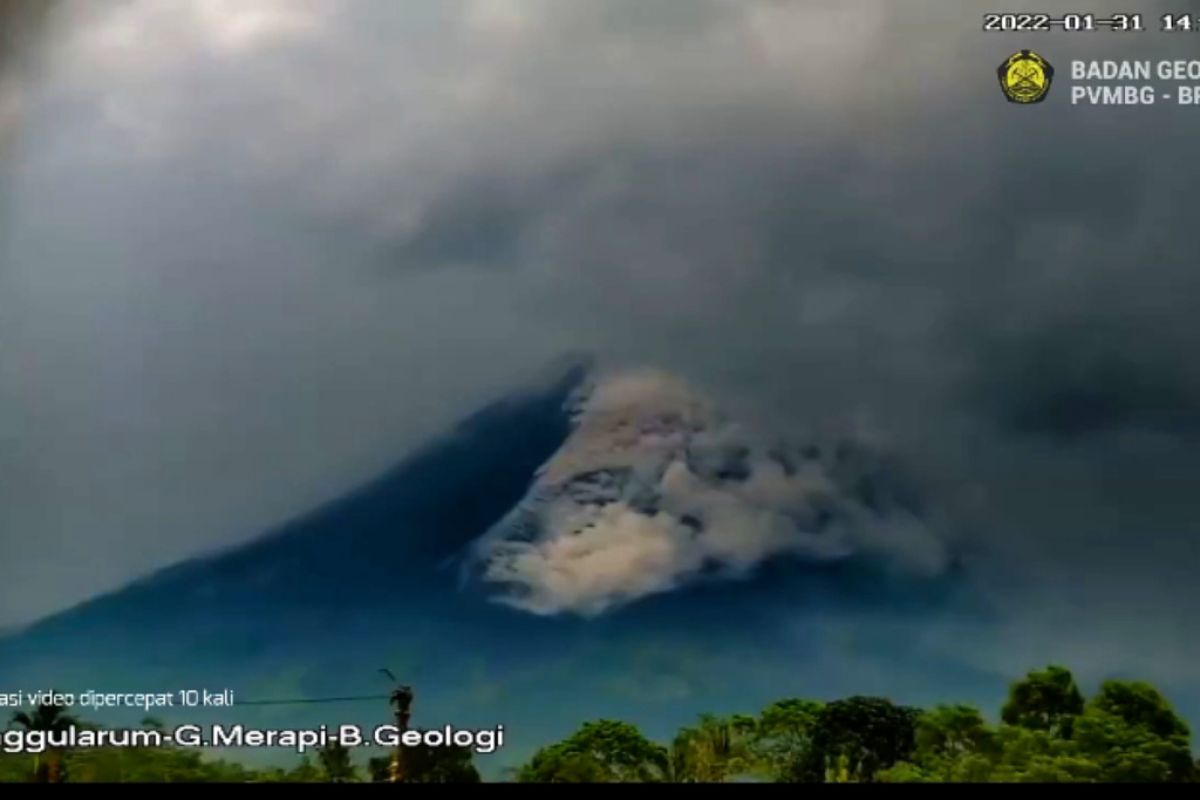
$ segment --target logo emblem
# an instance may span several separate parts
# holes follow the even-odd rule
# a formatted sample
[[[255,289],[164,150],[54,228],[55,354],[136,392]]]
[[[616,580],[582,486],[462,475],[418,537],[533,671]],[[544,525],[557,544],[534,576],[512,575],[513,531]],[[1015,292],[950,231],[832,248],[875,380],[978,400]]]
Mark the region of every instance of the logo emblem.
[[[1049,92],[1055,70],[1044,58],[1030,50],[1026,49],[1013,54],[997,69],[1001,87],[1005,95],[1010,102],[1022,104],[1031,104],[1041,102]]]

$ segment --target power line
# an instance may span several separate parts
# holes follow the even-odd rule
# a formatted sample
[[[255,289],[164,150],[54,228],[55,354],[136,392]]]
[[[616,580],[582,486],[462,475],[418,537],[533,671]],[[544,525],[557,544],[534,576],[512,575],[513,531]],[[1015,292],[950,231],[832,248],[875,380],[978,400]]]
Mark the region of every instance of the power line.
[[[233,706],[262,705],[281,705],[304,704],[350,702],[390,700],[390,695],[371,695],[369,696],[355,696],[312,698],[278,699],[256,700],[243,701],[238,699]]]

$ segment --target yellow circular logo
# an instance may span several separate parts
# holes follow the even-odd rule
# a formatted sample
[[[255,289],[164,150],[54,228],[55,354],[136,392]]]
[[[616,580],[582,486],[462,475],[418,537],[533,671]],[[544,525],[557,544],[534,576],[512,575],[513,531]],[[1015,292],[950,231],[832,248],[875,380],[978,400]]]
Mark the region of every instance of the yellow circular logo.
[[[1044,58],[1030,50],[1021,50],[1008,58],[997,70],[1002,90],[1009,101],[1022,104],[1030,104],[1042,101],[1049,92],[1055,70]]]

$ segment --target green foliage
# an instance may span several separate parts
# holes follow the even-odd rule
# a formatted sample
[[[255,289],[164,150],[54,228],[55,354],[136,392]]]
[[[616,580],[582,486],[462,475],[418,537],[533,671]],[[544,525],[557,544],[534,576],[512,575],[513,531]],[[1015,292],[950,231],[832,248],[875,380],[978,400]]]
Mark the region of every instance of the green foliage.
[[[915,738],[916,751],[920,757],[934,756],[951,757],[975,753],[984,753],[992,750],[994,734],[989,730],[981,713],[973,707],[964,705],[940,705],[919,715],[916,723]]]
[[[357,771],[352,762],[350,750],[336,741],[331,743],[317,751],[318,758],[325,781],[339,783],[357,781]]]
[[[34,777],[32,758],[13,754],[0,754],[0,783],[20,783],[33,781]]]
[[[79,724],[77,720],[66,712],[60,705],[40,704],[32,713],[20,712],[14,713],[11,720],[13,726],[30,731],[42,731],[50,733],[63,732]],[[56,783],[66,781],[66,773],[61,752],[53,750],[33,756],[31,770],[32,780],[38,782]]]
[[[392,758],[388,755],[369,758],[367,765],[367,772],[370,782],[377,783],[390,781],[391,777],[391,766]]]
[[[696,724],[680,729],[668,748],[647,739],[634,725],[614,720],[588,721],[566,740],[544,747],[513,773],[518,781],[559,783],[660,782],[722,782],[754,778],[780,782],[1179,782],[1200,780],[1200,766],[1191,750],[1189,727],[1154,686],[1140,681],[1106,681],[1086,703],[1070,672],[1058,666],[1032,672],[1012,685],[998,725],[990,725],[977,708],[965,705],[939,705],[922,711],[872,697],[852,697],[827,703],[791,698],[771,703],[756,716],[700,716]],[[0,754],[0,782],[204,783],[209,782],[301,783],[357,780],[358,772],[347,749],[334,744],[293,767],[254,770],[183,748],[105,748],[33,755]],[[414,783],[475,783],[481,780],[468,748],[405,748],[404,781]],[[42,707],[12,717],[14,727],[60,731],[68,726],[96,727],[65,715],[60,708]],[[389,781],[390,754],[372,758],[366,765],[370,781]],[[147,717],[143,727],[161,729],[163,723]]]
[[[74,751],[64,755],[62,773],[66,782],[81,783],[186,783],[241,782],[267,778],[267,772],[260,775],[239,765],[205,759],[196,751],[173,748],[100,748]],[[35,757],[26,755],[6,755],[0,758],[0,782],[32,781]],[[278,771],[277,780],[294,780],[290,774]]]
[[[1167,700],[1153,687],[1146,682],[1109,680],[1102,684],[1100,690],[1092,701],[1092,706],[1097,710],[1117,716],[1130,725],[1143,727],[1151,734],[1162,738],[1179,737],[1187,738],[1190,734],[1188,726],[1174,711]]]
[[[32,714],[24,712],[17,712],[12,715],[12,722],[14,726],[28,730],[51,731],[63,731],[78,724],[74,717],[68,715],[61,706],[45,704],[40,704]]]
[[[1045,732],[1013,726],[1004,726],[996,731],[988,731],[982,748],[957,751],[939,750],[917,750],[912,763],[901,763],[880,773],[879,780],[893,782],[1054,782],[1094,780],[1097,770],[1093,764],[1072,755],[1070,743]]]
[[[793,782],[801,779],[801,768],[810,749],[817,722],[822,706],[819,702],[795,698],[790,698],[774,702],[761,711],[750,747],[757,772],[769,780],[777,782]]]
[[[290,770],[273,769],[248,776],[252,782],[263,783],[320,783],[327,782],[327,777],[323,770],[312,763],[311,759],[305,754],[297,766]]]
[[[116,748],[82,750],[72,753],[66,758],[70,782],[177,783],[241,782],[249,780],[253,773],[242,766],[222,761],[207,761],[196,751],[172,748],[135,749]]]
[[[674,782],[723,782],[731,777],[750,773],[755,765],[752,745],[755,739],[756,721],[751,717],[741,715],[725,718],[705,714],[696,726],[681,729],[672,744],[669,755],[669,777]]]
[[[992,770],[992,760],[999,747],[995,732],[989,729],[980,712],[972,707],[963,705],[941,705],[918,715],[915,726],[915,748],[910,762],[902,761],[881,771],[876,779],[889,782],[974,781],[985,780]]]
[[[878,772],[910,758],[915,750],[915,724],[920,712],[915,709],[899,706],[884,698],[856,697],[827,703],[817,715],[812,742],[800,776],[808,782],[843,782],[874,781]]]
[[[1091,781],[1100,779],[1100,770],[1094,763],[1078,754],[1076,744],[1045,730],[1033,730],[1017,726],[1004,726],[997,733],[998,751],[994,760],[994,769],[986,776],[987,780],[998,782],[1068,782]]]
[[[424,744],[403,748],[403,783],[451,783],[460,784],[481,782],[481,777],[472,763],[473,754],[469,748],[453,746],[445,747],[433,747]],[[372,760],[372,779],[385,781],[390,780],[390,757]]]
[[[540,749],[530,762],[519,770],[516,777],[518,782],[529,783],[599,783],[619,781],[599,760],[589,754],[577,751],[564,742]]]
[[[63,781],[81,783],[168,783],[319,782],[327,780],[327,776],[305,757],[297,767],[291,770],[275,768],[257,771],[222,760],[212,760],[195,750],[172,747],[151,748],[105,748],[83,749],[61,754],[61,775]],[[46,779],[37,773],[39,763],[44,763],[37,755],[0,755],[0,782],[14,782]],[[147,718],[142,723],[144,728],[161,729],[163,724],[152,718]],[[79,721],[79,727],[94,728],[98,726]]]
[[[1157,690],[1142,682],[1108,681],[1087,704],[1074,702],[1074,683],[1063,669],[1052,674],[1036,673],[1016,685],[1004,712],[1005,724],[992,731],[967,707],[942,708],[926,713],[918,723],[917,748],[912,761],[883,772],[880,779],[899,782],[966,781],[1019,782],[1175,782],[1195,779],[1196,772],[1190,751],[1188,728]]]
[[[651,782],[664,780],[669,772],[667,749],[646,739],[636,727],[627,723],[610,720],[587,722],[574,734],[564,741],[541,749],[517,774],[517,781],[542,783],[555,782],[587,783],[610,782]]]
[[[1080,749],[1102,768],[1106,781],[1187,781],[1193,775],[1188,726],[1176,714],[1164,697],[1153,687],[1143,682],[1109,681],[1104,683],[1075,725],[1075,737]]]
[[[1070,738],[1072,721],[1083,711],[1084,699],[1070,671],[1062,667],[1052,665],[1043,670],[1030,672],[1024,679],[1013,684],[1001,715],[1004,723],[1034,730],[1041,730],[1065,738]]]

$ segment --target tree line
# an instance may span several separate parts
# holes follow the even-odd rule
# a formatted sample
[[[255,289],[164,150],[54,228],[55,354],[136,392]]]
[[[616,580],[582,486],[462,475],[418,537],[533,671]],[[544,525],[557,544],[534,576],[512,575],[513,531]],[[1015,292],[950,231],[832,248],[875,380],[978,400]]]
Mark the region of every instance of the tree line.
[[[777,700],[756,714],[721,716],[704,714],[665,743],[653,741],[630,723],[608,718],[586,722],[567,738],[540,748],[529,761],[507,772],[506,779],[518,782],[788,782],[1200,782],[1200,762],[1194,760],[1188,726],[1158,689],[1143,680],[1109,680],[1086,698],[1068,669],[1050,665],[1013,683],[994,725],[973,705],[946,704],[924,709],[898,704],[886,698],[858,696],[829,701],[792,698]],[[390,758],[382,755],[357,766],[348,750],[334,744],[290,769],[253,769],[179,748],[83,751],[0,758],[0,780],[139,782],[339,782],[390,780]],[[481,781],[470,750],[459,748],[405,748],[404,781],[413,782],[469,783]],[[55,707],[41,707],[32,714],[15,714],[14,726],[47,730],[77,723]]]
[[[0,754],[0,782],[78,783],[300,783],[323,782],[387,782],[392,780],[392,758],[386,755],[368,758],[364,764],[356,764],[350,749],[335,743],[315,751],[315,757],[303,756],[298,764],[288,769],[279,767],[253,768],[227,760],[209,758],[196,749],[173,746],[126,748],[94,748],[63,751],[51,749],[39,754]],[[406,782],[473,783],[481,781],[469,749],[457,747],[430,747],[422,745],[403,750]],[[31,713],[15,713],[9,727],[59,733],[72,727],[97,729],[101,726],[72,717],[60,706],[40,705]],[[164,730],[163,722],[149,716],[141,724],[148,729]]]
[[[610,720],[587,723],[568,739],[542,749],[515,774],[516,780],[534,782],[654,781],[673,782],[723,782],[732,780],[786,782],[1175,782],[1200,780],[1200,765],[1193,761],[1189,729],[1159,690],[1144,681],[1107,680],[1092,697],[1085,699],[1069,669],[1052,666],[1032,672],[1012,685],[996,726],[988,723],[977,708],[959,703],[921,709],[899,705],[886,698],[858,696],[826,702],[790,698],[772,703],[757,716],[701,717],[697,725],[682,730],[667,746],[649,741],[631,724]]]

